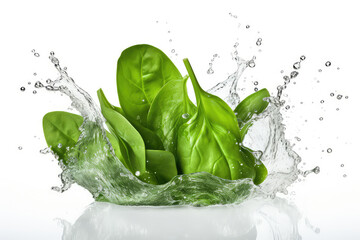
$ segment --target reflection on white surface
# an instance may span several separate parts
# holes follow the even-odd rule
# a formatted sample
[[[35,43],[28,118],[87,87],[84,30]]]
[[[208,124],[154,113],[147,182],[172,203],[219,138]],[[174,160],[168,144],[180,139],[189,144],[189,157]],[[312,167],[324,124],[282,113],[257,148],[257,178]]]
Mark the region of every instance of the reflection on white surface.
[[[191,239],[243,239],[247,240],[260,239],[301,239],[298,230],[298,222],[301,216],[295,206],[290,205],[283,199],[278,198],[274,199],[253,199],[240,205],[203,207],[145,207],[121,206],[108,203],[95,202],[78,218],[74,224],[63,221],[64,228],[63,239],[67,240],[72,239]]]

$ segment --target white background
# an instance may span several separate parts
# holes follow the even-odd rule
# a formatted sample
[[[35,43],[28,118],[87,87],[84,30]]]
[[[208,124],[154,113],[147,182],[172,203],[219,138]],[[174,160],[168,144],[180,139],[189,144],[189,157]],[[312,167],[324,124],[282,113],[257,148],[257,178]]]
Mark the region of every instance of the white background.
[[[289,87],[286,100],[291,107],[290,111],[284,111],[288,139],[292,142],[306,165],[299,165],[305,170],[320,165],[321,174],[308,176],[305,182],[297,183],[291,190],[293,199],[299,208],[312,224],[320,229],[320,235],[304,230],[303,239],[359,239],[360,197],[358,172],[360,167],[358,151],[359,141],[356,135],[360,133],[358,125],[359,51],[360,36],[358,24],[360,20],[357,1],[196,1],[73,1],[1,1],[0,6],[0,65],[2,89],[0,96],[1,111],[0,220],[0,239],[61,239],[62,229],[53,219],[60,218],[73,222],[93,200],[86,191],[76,186],[62,194],[51,191],[51,186],[60,184],[57,174],[61,171],[49,155],[38,154],[40,149],[46,147],[42,133],[41,118],[47,111],[66,110],[69,105],[68,100],[56,94],[39,90],[37,94],[32,94],[34,81],[55,77],[56,73],[46,57],[53,50],[75,81],[95,98],[97,89],[102,87],[111,102],[117,103],[115,83],[116,62],[122,50],[134,44],[145,43],[155,45],[169,55],[183,74],[182,58],[189,58],[201,84],[207,89],[235,70],[230,53],[235,42],[239,42],[238,52],[245,59],[257,55],[256,67],[247,71],[248,82],[243,83],[248,94],[253,88],[253,81],[258,80],[260,87],[267,87],[273,94],[282,80],[280,70],[291,71],[291,66],[302,54],[306,56],[295,85]],[[208,64],[215,52],[221,56],[214,63],[215,75],[206,75]],[[337,100],[329,96],[330,92],[349,96],[349,99]],[[261,48],[254,45],[258,36],[264,40]],[[32,56],[32,48],[40,54],[39,58]],[[333,63],[328,69],[323,65],[328,60]],[[325,153],[327,148],[333,148],[332,154]],[[19,90],[21,86],[27,87],[25,93]],[[295,136],[301,137],[301,142],[294,140]],[[324,117],[324,121],[318,121],[319,117]],[[326,101],[322,106],[320,100]]]

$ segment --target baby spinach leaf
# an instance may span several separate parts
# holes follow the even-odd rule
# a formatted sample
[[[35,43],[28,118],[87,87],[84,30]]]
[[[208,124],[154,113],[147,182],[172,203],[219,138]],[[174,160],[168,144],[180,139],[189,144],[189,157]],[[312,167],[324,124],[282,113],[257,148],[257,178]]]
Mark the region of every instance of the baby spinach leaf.
[[[137,121],[126,115],[122,109],[122,108],[112,105],[111,105],[113,109],[125,117],[133,126],[140,134],[145,144],[146,149],[163,150],[165,149],[161,140],[157,134],[151,130],[143,126]],[[101,93],[103,96],[104,94],[102,90],[102,89],[97,90],[102,92]]]
[[[46,115],[43,118],[43,130],[46,142],[53,152],[62,160],[65,165],[67,164],[67,160],[65,156],[68,149],[75,145],[81,133],[79,129],[82,124],[83,120],[81,116],[67,112],[57,111],[46,113]]]
[[[241,146],[241,150],[246,156],[248,160],[250,165],[254,166],[254,167],[256,174],[255,178],[253,180],[254,184],[258,185],[262,183],[266,178],[268,173],[267,169],[263,163],[262,164],[261,160],[255,157],[252,150],[248,148]]]
[[[161,88],[169,81],[182,78],[181,74],[172,62],[161,50],[149,45],[135,45],[124,50],[118,60],[117,69],[117,87],[120,104],[126,115],[139,122],[142,125],[146,127],[148,111],[153,100]]]
[[[271,96],[266,88],[264,88],[250,95],[238,104],[234,111],[237,117],[240,129],[241,129],[241,139],[243,140],[248,130],[252,124],[250,121],[254,114],[259,114],[264,111],[267,107],[269,103],[263,99]]]
[[[144,173],[146,168],[145,151],[145,146],[140,134],[137,131],[131,124],[122,114],[112,108],[114,107],[109,103],[101,89],[99,89],[97,93],[101,107],[101,111],[107,122],[109,129],[117,138],[119,142],[122,147],[122,152],[128,169],[136,175],[139,176],[139,174],[135,174],[137,171],[140,175]]]
[[[127,118],[129,121],[139,133],[142,137],[145,144],[146,149],[160,150],[164,150],[164,147],[162,142],[158,135],[153,131],[148,128],[143,126],[135,120],[128,117]],[[116,107],[116,110],[120,108]]]
[[[68,163],[67,154],[67,149],[74,147],[78,140],[81,133],[79,129],[83,122],[83,117],[79,115],[61,111],[57,111],[55,112],[50,112],[45,115],[43,119],[43,129],[45,138],[47,143],[51,148],[54,153],[59,156],[59,159],[62,159],[64,164],[67,165]],[[112,146],[116,156],[122,161],[123,158],[121,153],[119,144],[117,139],[106,130],[106,135],[110,142]],[[59,142],[62,145],[59,148]]]
[[[180,127],[178,133],[178,146],[177,151],[179,164],[183,173],[191,173],[204,171],[225,179],[255,178],[255,172],[254,167],[241,150],[239,145],[240,137],[240,132],[235,115],[229,106],[221,99],[204,91],[200,86],[195,76],[188,60],[183,59],[193,85],[196,97],[197,105],[197,112],[191,119]]]
[[[177,171],[176,163],[174,155],[170,152],[161,150],[146,150],[146,167],[148,172],[153,175],[156,179],[158,184],[163,184],[169,181],[175,176],[176,176],[178,172]]]
[[[195,105],[190,100],[187,94],[186,81],[187,83],[188,76],[184,77],[186,78],[171,81],[166,84],[159,92],[155,98],[150,108],[147,119],[148,119],[148,126],[159,136],[163,143],[166,150],[176,154],[177,138],[178,128],[184,123],[189,120],[191,116],[195,113],[196,109]]]

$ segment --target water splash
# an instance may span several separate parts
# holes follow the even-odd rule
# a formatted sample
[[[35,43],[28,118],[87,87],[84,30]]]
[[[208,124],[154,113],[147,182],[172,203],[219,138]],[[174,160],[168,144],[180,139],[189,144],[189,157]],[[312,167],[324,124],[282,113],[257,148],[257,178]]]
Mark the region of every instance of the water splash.
[[[240,97],[237,91],[238,86],[238,82],[243,73],[247,67],[251,67],[249,68],[255,67],[255,60],[256,58],[254,57],[250,60],[245,60],[239,57],[237,52],[236,49],[239,43],[235,43],[234,47],[235,49],[232,55],[233,55],[233,60],[235,60],[237,64],[237,68],[235,72],[229,76],[226,80],[221,82],[217,84],[213,87],[207,90],[208,93],[216,95],[223,99],[233,110],[240,102]]]

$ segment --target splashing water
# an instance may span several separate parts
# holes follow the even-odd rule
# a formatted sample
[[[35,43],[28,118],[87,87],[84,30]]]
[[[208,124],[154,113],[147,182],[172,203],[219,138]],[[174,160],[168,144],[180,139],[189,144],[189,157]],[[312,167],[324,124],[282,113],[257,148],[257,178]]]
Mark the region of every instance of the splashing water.
[[[259,186],[254,185],[251,179],[228,180],[219,178],[206,172],[180,175],[175,177],[168,183],[161,185],[152,185],[144,183],[137,178],[128,170],[123,165],[115,155],[112,147],[106,136],[104,126],[104,120],[99,110],[88,93],[75,84],[74,80],[68,75],[65,68],[61,68],[59,61],[52,51],[49,57],[60,75],[55,81],[47,79],[45,89],[51,91],[58,91],[70,97],[73,106],[84,117],[84,122],[80,128],[81,134],[76,145],[67,152],[70,164],[66,167],[60,159],[59,163],[63,171],[61,175],[62,186],[53,188],[54,190],[62,192],[68,189],[72,183],[76,183],[90,191],[96,201],[113,203],[123,205],[187,205],[202,206],[220,204],[240,203],[247,199],[253,199],[259,196],[275,196],[277,192],[287,193],[287,187],[295,181],[302,172],[298,170],[297,166],[301,159],[292,149],[285,137],[280,108],[283,104],[280,100],[281,92],[276,96],[265,99],[270,103],[268,107],[263,113],[253,116],[252,120],[253,124],[244,140],[244,144],[259,153],[260,159],[266,166],[268,170],[268,178]],[[219,94],[233,109],[240,101],[240,97],[237,92],[237,82],[246,68],[254,64],[255,57],[248,62],[235,55],[234,59],[237,63],[237,70],[224,81],[207,91],[213,94]],[[36,83],[38,89],[45,86],[41,83]],[[51,151],[46,148],[41,153],[47,153]]]

